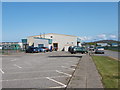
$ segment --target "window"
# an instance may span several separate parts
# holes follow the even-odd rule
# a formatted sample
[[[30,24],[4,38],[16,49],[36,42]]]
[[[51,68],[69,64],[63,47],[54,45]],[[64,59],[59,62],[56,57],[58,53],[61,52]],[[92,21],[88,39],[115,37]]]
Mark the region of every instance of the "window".
[[[38,44],[38,47],[44,47],[44,44]]]

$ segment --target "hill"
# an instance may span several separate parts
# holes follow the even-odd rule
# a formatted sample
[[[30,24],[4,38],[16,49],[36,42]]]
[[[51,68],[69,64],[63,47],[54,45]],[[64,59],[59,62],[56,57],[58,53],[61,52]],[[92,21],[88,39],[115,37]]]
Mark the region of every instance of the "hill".
[[[96,45],[96,43],[106,43],[110,44],[115,43],[120,43],[119,41],[113,40],[100,40],[100,41],[88,42],[85,43],[91,45]]]
[[[114,43],[118,43],[118,41],[114,40],[99,40],[101,41],[96,41],[93,43],[110,43],[108,44]]]

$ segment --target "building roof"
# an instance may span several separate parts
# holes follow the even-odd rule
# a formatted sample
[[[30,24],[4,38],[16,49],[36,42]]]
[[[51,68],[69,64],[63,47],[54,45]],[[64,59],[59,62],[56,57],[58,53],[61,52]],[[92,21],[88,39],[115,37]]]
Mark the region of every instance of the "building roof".
[[[54,34],[52,35],[60,35],[67,36],[76,37],[78,36],[68,35],[62,34],[52,33],[48,33],[44,35]],[[31,37],[39,37],[41,35],[36,35],[34,36],[28,36]],[[43,35],[45,34],[40,34]]]

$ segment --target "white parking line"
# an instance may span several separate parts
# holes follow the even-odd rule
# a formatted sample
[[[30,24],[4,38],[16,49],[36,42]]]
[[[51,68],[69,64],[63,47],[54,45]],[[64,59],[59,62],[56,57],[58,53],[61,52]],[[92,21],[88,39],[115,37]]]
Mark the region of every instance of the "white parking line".
[[[14,60],[10,60],[12,61],[16,61],[18,59],[12,59]]]
[[[5,80],[0,80],[0,82],[3,81],[12,81],[25,80],[30,80],[41,79],[46,78],[48,77],[38,77],[36,78],[29,78],[17,79]],[[69,77],[67,76],[63,76],[65,75],[61,76],[53,76],[48,78],[59,78],[64,77]]]
[[[50,77],[46,77],[47,79],[59,84],[63,86],[61,87],[65,87],[68,86],[64,84],[51,78]]]
[[[78,65],[71,65],[75,67]]]
[[[57,86],[55,87],[47,87],[50,88],[65,88],[65,86]]]
[[[36,71],[24,72],[18,72],[12,73],[14,72],[8,73],[5,74],[18,74],[27,73],[25,74],[30,73],[34,73],[47,72],[55,72],[57,70],[47,70],[45,71]],[[61,70],[64,71],[72,71],[70,70]]]
[[[4,73],[1,68],[0,71],[3,75]]]
[[[63,66],[60,67],[66,68],[72,70],[76,70],[74,69]]]
[[[56,72],[64,74],[70,77],[73,75],[71,75],[66,73],[56,70]]]
[[[23,68],[15,64],[13,65],[19,68]]]

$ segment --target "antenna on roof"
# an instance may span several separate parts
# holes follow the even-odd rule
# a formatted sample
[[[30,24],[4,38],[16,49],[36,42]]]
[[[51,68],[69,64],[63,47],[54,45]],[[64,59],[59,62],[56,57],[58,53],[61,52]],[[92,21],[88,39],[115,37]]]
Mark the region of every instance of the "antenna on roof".
[[[40,39],[41,37],[41,32],[40,34]]]
[[[45,39],[45,33],[43,34],[44,36]]]

